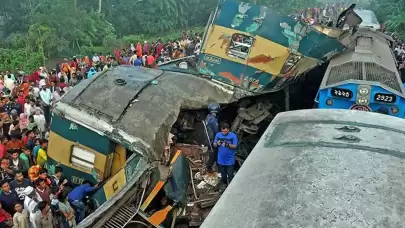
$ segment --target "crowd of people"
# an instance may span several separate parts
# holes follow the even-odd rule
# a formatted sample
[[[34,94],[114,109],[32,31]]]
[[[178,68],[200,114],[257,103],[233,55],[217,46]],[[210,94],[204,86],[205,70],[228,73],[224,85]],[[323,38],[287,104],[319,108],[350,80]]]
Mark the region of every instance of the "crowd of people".
[[[63,167],[56,167],[53,174],[46,169],[47,157],[47,149],[51,119],[52,106],[68,91],[83,80],[93,77],[95,73],[117,65],[129,65],[153,68],[160,63],[191,55],[198,54],[201,43],[201,34],[183,32],[178,40],[169,40],[164,44],[161,38],[150,44],[146,41],[131,45],[123,49],[116,48],[112,54],[99,54],[89,57],[66,59],[51,70],[41,67],[31,73],[25,72],[21,69],[0,72],[0,183],[0,228],[6,227],[25,228],[31,227],[35,228],[74,227],[85,217],[85,208],[84,198],[87,193],[96,190],[98,186],[86,181],[81,186],[72,186],[63,175]]]
[[[0,111],[1,115],[0,122],[0,161],[0,185],[1,189],[0,198],[0,228],[5,227],[25,228],[32,227],[36,228],[73,227],[84,218],[85,207],[83,201],[85,193],[96,189],[89,182],[77,187],[72,186],[62,175],[63,171],[62,167],[57,167],[51,175],[46,168],[47,159],[47,148],[49,136],[49,129],[52,106],[73,86],[82,80],[75,72],[75,66],[64,69],[65,65],[63,62],[59,68],[49,71],[43,67],[29,75],[21,70],[11,73],[10,71],[0,72]],[[78,64],[74,59],[70,65]]]
[[[333,23],[333,20],[338,17],[339,14],[344,11],[347,7],[347,5],[343,3],[338,3],[334,4],[326,4],[325,6],[319,7],[310,7],[297,13],[290,15],[292,17],[297,20],[306,22],[307,23],[312,25],[317,24],[328,24]]]
[[[401,77],[402,82],[405,83],[405,45],[399,37],[394,34],[392,36],[394,40],[394,54],[397,62],[397,66]]]
[[[139,42],[136,44],[131,44],[129,48],[120,49],[116,48],[112,54],[110,53],[105,56],[102,54],[95,54],[90,60],[87,56],[80,60],[79,61],[79,65],[86,66],[82,71],[87,72],[87,78],[91,77],[95,72],[107,69],[112,66],[119,65],[130,65],[139,67],[141,66],[151,68],[155,68],[158,64],[185,57],[193,55],[198,55],[200,50],[202,34],[189,32],[191,33],[183,32],[179,39],[170,39],[165,42],[160,38],[149,44],[149,41]]]

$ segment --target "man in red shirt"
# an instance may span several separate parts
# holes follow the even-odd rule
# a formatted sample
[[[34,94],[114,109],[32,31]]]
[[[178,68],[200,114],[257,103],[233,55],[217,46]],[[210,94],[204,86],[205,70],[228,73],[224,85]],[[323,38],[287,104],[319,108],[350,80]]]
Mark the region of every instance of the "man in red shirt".
[[[150,55],[148,55],[146,60],[147,64],[148,69],[149,68],[153,68],[155,61],[155,59],[152,55],[151,53]]]
[[[0,159],[4,157],[7,151],[6,150],[5,144],[6,145],[8,141],[8,138],[4,136],[0,136]]]
[[[117,48],[115,48],[114,53],[116,61],[120,61],[121,57],[121,53],[119,49]]]
[[[77,68],[76,56],[74,56],[70,65],[71,68]]]

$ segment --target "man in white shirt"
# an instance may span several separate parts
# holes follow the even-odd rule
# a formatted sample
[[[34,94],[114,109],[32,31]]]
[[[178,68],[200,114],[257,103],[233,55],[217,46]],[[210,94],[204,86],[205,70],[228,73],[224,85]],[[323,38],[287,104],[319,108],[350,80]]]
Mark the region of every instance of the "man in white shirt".
[[[134,44],[132,43],[130,47],[131,52],[134,53],[136,49],[135,48]]]
[[[6,71],[6,74],[4,76],[5,79],[10,79],[14,81],[16,81],[16,80],[15,76],[8,71]]]
[[[30,187],[26,187],[22,194],[25,195],[24,204],[24,209],[26,209],[27,210],[29,214],[29,218],[31,225],[35,228],[36,228],[35,221],[35,213],[34,211],[38,203],[42,201],[41,197],[35,192],[33,187],[29,186]]]
[[[34,100],[30,100],[24,104],[24,113],[26,114],[27,118],[31,115],[33,115],[35,111],[35,102]]]
[[[39,83],[39,87],[38,85],[39,89],[40,89],[46,86],[46,82],[45,78],[41,78],[43,79],[40,79]]]
[[[40,70],[39,76],[45,78],[49,77],[48,76],[48,73],[46,69],[47,68],[41,67],[39,68]]]
[[[96,52],[92,59],[94,64],[95,63],[96,63],[100,61],[100,59],[97,53]]]
[[[13,90],[15,86],[15,81],[10,78],[6,78],[5,76],[4,85],[5,87],[11,91],[13,91]]]
[[[45,86],[41,88],[40,95],[40,96],[42,103],[44,114],[46,121],[46,123],[49,123],[50,121],[50,106],[53,98],[51,90],[50,90],[48,85],[45,85]]]

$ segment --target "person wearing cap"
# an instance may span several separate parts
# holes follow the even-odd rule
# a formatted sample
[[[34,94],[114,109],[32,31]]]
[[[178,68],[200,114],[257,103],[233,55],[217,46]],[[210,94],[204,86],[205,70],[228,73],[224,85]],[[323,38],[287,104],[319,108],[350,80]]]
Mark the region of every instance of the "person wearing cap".
[[[35,209],[38,203],[42,201],[42,200],[39,195],[35,192],[33,187],[29,186],[21,193],[25,195],[24,204],[23,202],[24,209],[26,209],[29,214],[29,220],[33,228],[36,228],[35,221]]]
[[[219,111],[220,107],[220,105],[216,103],[212,103],[208,105],[208,107],[209,113],[206,118],[204,124],[205,122],[207,136],[209,141],[208,143],[212,144],[214,140],[215,136],[219,130],[217,115]],[[207,164],[207,172],[212,173],[212,168],[217,159],[217,151],[214,147],[213,150],[215,150],[210,152]]]

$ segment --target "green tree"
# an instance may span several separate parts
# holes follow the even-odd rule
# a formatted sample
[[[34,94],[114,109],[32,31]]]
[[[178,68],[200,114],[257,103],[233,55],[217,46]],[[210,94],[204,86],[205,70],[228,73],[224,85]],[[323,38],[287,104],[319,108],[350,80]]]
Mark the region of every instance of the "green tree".
[[[370,5],[371,9],[375,12],[380,22],[384,22],[388,30],[394,32],[399,35],[403,39],[405,39],[405,0],[373,0]]]
[[[37,60],[39,65],[52,56],[70,56],[76,53],[100,52],[108,48],[119,45],[123,42],[137,42],[151,36],[166,38],[176,38],[178,31],[175,35],[173,31],[183,30],[198,26],[205,26],[211,12],[215,10],[219,0],[89,0],[82,1],[74,0],[0,0],[0,33],[6,34],[6,39],[0,39],[1,56],[10,66],[14,66],[13,60],[6,56],[15,56],[10,52],[14,50],[19,54],[24,53],[26,58],[31,58],[32,62]],[[244,0],[249,2],[267,6],[281,13],[290,13],[298,10],[316,5],[318,0]],[[391,27],[400,28],[399,19],[390,18],[392,22]],[[33,58],[28,53],[35,53]],[[395,0],[382,0],[386,2]],[[7,66],[3,64],[0,68]]]

